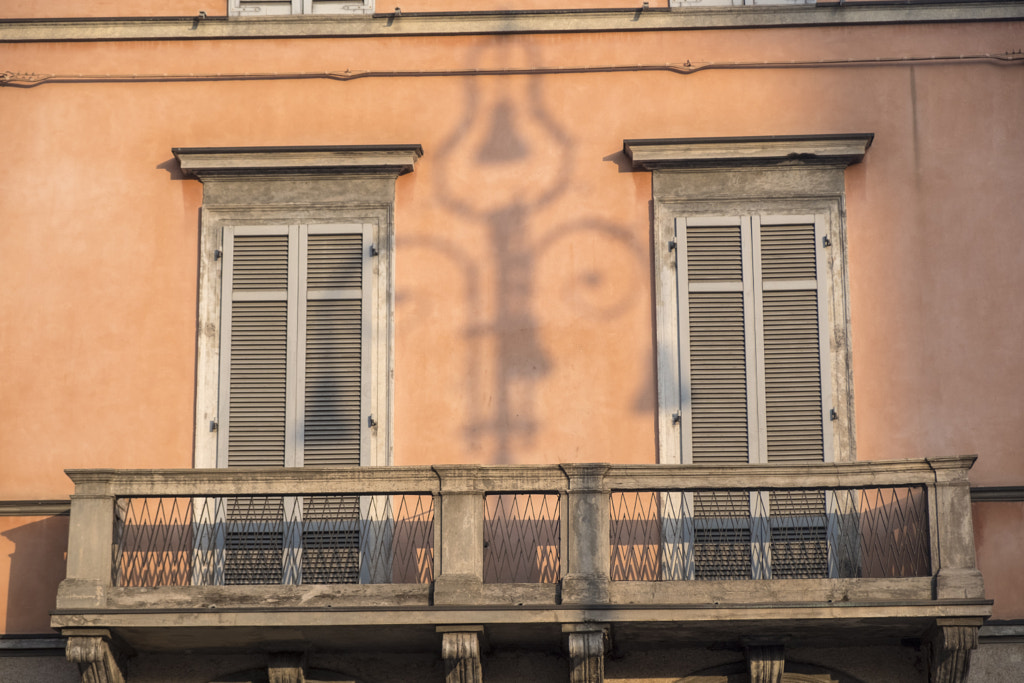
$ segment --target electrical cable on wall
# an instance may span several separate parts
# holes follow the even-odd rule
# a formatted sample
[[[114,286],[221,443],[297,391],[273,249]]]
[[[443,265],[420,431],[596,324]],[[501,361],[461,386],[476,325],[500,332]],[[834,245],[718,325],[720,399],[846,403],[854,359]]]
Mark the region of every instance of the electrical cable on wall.
[[[6,71],[0,73],[0,84],[16,87],[30,87],[50,83],[84,83],[169,82],[301,80],[318,79],[344,81],[371,78],[408,78],[466,76],[546,75],[629,72],[665,72],[683,75],[688,75],[710,70],[790,69],[877,66],[901,66],[930,63],[987,63],[1003,66],[1024,64],[1024,51],[1017,50],[1000,54],[981,54],[952,56],[902,57],[863,59],[778,62],[692,62],[688,60],[682,63],[557,67],[512,68],[504,69],[452,69],[384,71],[355,70],[311,72],[250,73],[124,74],[41,74]]]

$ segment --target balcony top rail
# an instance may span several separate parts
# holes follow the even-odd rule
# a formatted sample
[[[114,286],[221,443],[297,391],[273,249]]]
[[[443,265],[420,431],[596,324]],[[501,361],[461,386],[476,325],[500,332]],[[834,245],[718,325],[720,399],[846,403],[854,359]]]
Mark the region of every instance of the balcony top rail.
[[[576,490],[663,490],[740,489],[859,488],[968,483],[967,474],[977,456],[957,456],[909,460],[875,461],[789,465],[749,465],[726,468],[707,465],[626,465],[598,464],[524,465],[458,465],[316,468],[153,469],[128,470],[98,469],[65,470],[76,486],[76,496],[106,496],[287,495],[346,493],[355,494],[471,492],[564,492]]]

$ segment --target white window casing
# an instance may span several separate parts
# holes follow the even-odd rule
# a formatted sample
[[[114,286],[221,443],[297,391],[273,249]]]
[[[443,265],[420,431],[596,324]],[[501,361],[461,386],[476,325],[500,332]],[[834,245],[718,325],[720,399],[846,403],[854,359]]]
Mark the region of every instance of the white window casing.
[[[361,15],[372,14],[374,10],[374,0],[228,0],[228,15],[232,17],[264,17],[269,16],[327,14],[337,15],[354,14]]]
[[[289,347],[281,358],[286,365],[284,375],[285,444],[275,464],[294,466],[304,463],[390,465],[393,362],[393,278],[394,188],[397,176],[410,172],[423,150],[417,145],[379,145],[371,146],[215,148],[175,148],[183,172],[204,182],[200,240],[194,467],[207,468],[229,465],[227,451],[233,420],[230,411],[230,366],[231,310],[233,298],[281,299],[277,306],[288,311],[284,331]],[[361,307],[359,396],[360,407],[358,459],[323,449],[331,427],[321,424],[320,436],[306,434],[305,415],[307,360],[322,369],[339,358],[306,358],[305,329],[309,312],[340,307],[341,298],[354,296],[353,287],[338,287],[307,269],[309,243],[360,234]],[[279,265],[287,284],[234,286],[237,236],[287,243],[287,265]],[[310,395],[313,401],[330,408],[331,395]],[[256,455],[246,464],[269,463],[270,454]],[[312,283],[300,297],[300,287],[312,278]],[[238,451],[236,464],[243,464],[244,454]]]

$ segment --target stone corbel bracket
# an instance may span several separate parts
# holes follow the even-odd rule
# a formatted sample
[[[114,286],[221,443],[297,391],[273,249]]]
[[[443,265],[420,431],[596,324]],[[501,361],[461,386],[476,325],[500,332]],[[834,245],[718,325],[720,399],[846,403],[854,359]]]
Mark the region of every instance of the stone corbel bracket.
[[[442,657],[445,667],[445,683],[482,683],[482,669],[481,650],[486,648],[486,644],[484,627],[480,625],[467,625],[465,626],[445,626],[437,627],[437,631],[442,635]]]
[[[931,632],[928,640],[931,651],[931,683],[965,683],[968,677],[971,654],[978,646],[978,636],[980,624],[972,625],[938,623]]]
[[[793,164],[837,166],[844,167],[861,161],[873,140],[873,133],[853,134],[711,138],[629,139],[623,141],[623,152],[630,159],[635,170],[646,170],[756,166],[767,166]]]
[[[784,646],[780,645],[747,645],[746,651],[748,670],[751,683],[781,683],[785,667]]]
[[[604,659],[611,647],[611,636],[610,625],[605,623],[585,623],[583,624],[563,624],[562,631],[568,638],[568,648],[570,660],[570,683],[604,683]]]
[[[78,665],[83,683],[125,683],[127,679],[126,659],[129,655],[126,649],[118,643],[108,631],[99,630],[68,634],[66,657],[69,661]]]

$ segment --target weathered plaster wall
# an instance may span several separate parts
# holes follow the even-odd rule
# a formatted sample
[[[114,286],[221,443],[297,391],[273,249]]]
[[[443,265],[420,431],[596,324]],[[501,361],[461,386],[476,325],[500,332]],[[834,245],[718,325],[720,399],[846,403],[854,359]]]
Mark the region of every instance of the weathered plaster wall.
[[[968,679],[969,683],[1016,683],[1020,678],[1020,673],[1024,668],[1024,644],[1017,642],[1002,644],[988,644],[983,642],[972,656],[970,673]]]
[[[43,656],[0,656],[0,681],[15,681],[19,683],[80,683],[81,679],[77,666],[67,661],[61,652],[59,655]]]

